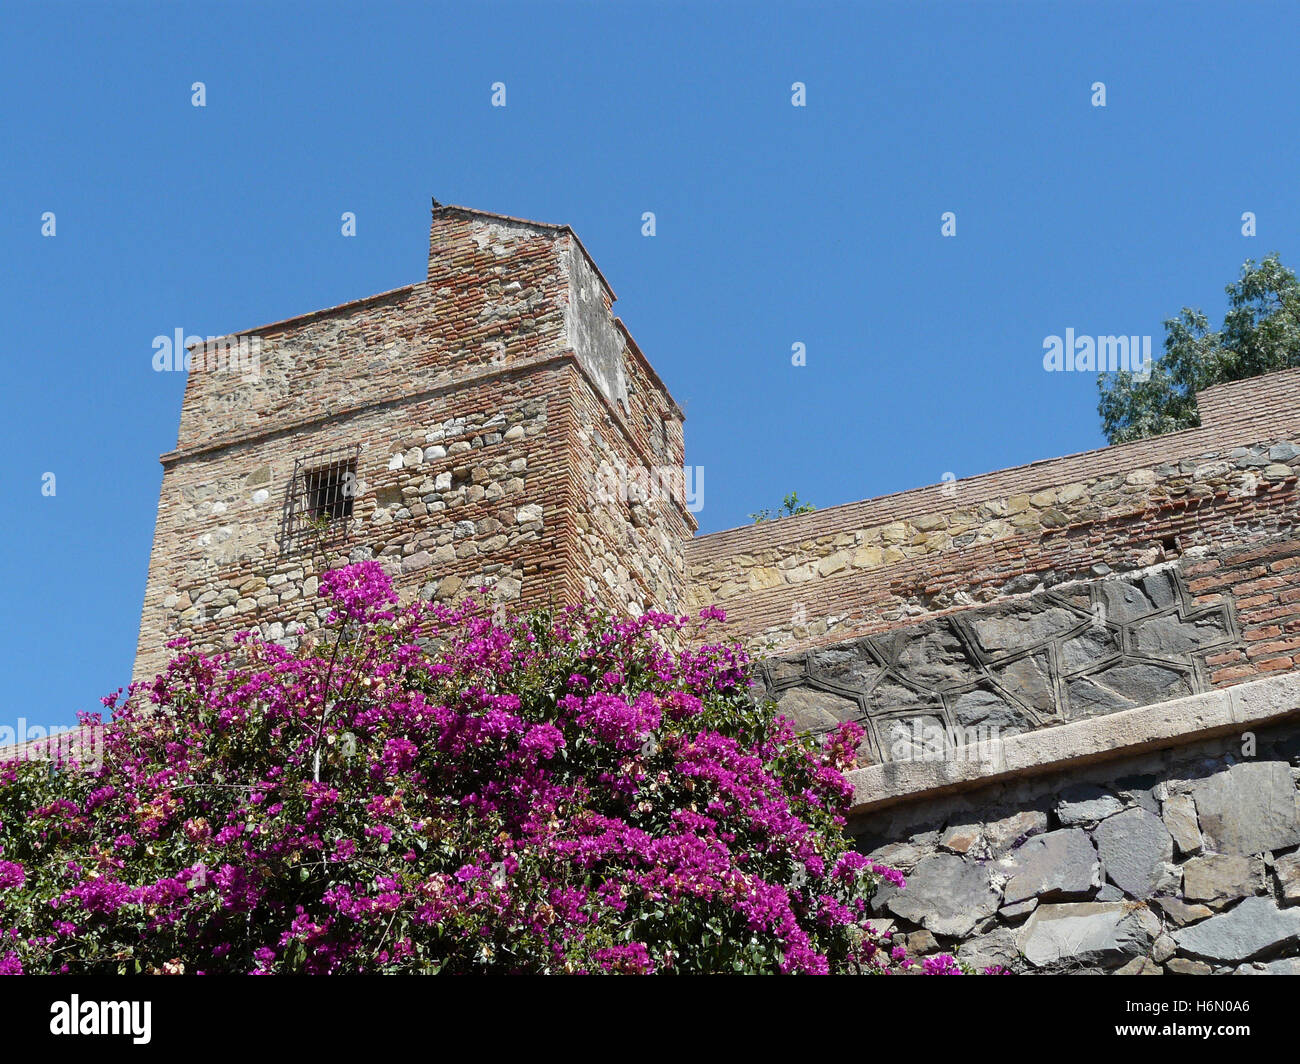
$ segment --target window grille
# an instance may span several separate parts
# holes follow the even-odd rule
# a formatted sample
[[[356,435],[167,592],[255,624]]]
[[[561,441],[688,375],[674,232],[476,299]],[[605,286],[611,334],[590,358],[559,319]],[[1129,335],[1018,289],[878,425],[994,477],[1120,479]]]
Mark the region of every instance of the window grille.
[[[333,547],[347,541],[351,532],[357,481],[356,472],[360,449],[358,445],[319,452],[296,460],[292,478],[287,486],[279,540],[282,555],[302,550]]]

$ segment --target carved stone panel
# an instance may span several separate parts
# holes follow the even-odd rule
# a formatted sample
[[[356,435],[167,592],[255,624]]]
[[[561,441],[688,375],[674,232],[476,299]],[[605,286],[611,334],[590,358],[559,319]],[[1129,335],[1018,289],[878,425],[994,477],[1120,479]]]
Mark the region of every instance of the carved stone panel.
[[[1233,603],[1196,607],[1177,568],[1168,567],[1132,578],[1106,578],[965,611],[763,663],[758,674],[763,688],[800,727],[821,735],[847,719],[861,723],[868,732],[859,751],[861,763],[951,755],[955,749],[1021,732],[1180,697],[1209,689],[1206,655],[1242,643]]]

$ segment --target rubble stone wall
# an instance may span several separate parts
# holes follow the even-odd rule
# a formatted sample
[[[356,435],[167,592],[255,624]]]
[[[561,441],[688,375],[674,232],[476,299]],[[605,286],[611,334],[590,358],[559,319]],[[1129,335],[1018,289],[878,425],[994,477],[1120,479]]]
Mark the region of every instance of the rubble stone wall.
[[[1126,974],[1300,974],[1300,724],[1291,724],[1120,760],[1083,771],[999,783],[951,797],[908,803],[867,816],[853,824],[862,850],[906,873],[905,891],[885,884],[872,901],[879,925],[918,956],[948,951],[979,967],[996,963],[1021,972],[1102,972]]]

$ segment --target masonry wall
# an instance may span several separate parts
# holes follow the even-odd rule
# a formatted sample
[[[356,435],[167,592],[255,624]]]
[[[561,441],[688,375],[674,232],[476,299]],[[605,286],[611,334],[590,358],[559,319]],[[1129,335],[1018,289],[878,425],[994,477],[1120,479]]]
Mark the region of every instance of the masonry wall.
[[[555,516],[569,506],[553,421],[562,375],[555,369],[457,389],[453,394],[361,412],[172,462],[165,473],[137,664],[140,674],[159,667],[167,658],[163,638],[186,634],[203,646],[222,646],[232,633],[253,628],[293,645],[297,637],[320,626],[316,586],[320,573],[343,560],[383,559],[406,590],[449,601],[483,582],[502,600],[522,600],[524,581],[560,555],[562,529]],[[296,458],[328,448],[360,444],[352,536],[336,550],[280,552],[278,540],[284,496]],[[542,590],[539,580],[528,580],[534,599]]]
[[[681,479],[684,457],[681,412],[665,404],[666,390],[625,333],[633,357],[626,360],[627,416],[611,416],[599,393],[586,389],[573,390],[576,432],[568,460],[580,484],[583,504],[573,518],[576,531],[575,555],[569,560],[577,577],[573,593],[637,614],[650,610],[681,612],[688,608],[684,549],[697,527],[694,516],[686,509]]]
[[[1300,436],[1300,371],[1289,371],[1208,390],[1206,407],[1218,415],[1200,428],[824,510],[815,513],[698,537],[687,548],[692,604],[717,604],[727,609],[730,632],[754,646],[777,653],[840,640],[938,612],[1100,572],[1145,566],[1203,545],[1288,530],[1294,519]]]
[[[899,805],[857,821],[860,849],[906,873],[905,891],[885,885],[872,900],[877,925],[920,957],[946,950],[979,968],[997,963],[1018,972],[1083,972],[1137,974],[1300,974],[1300,819],[1297,814],[1297,784],[1300,780],[1300,725],[1293,723],[1243,736],[1237,735],[1111,761],[1102,766],[1000,783],[961,794]]]

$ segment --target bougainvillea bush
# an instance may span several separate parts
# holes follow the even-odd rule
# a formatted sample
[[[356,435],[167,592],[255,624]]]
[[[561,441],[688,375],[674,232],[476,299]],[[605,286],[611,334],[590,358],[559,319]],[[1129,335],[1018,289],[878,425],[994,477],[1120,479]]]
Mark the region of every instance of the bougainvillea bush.
[[[902,879],[851,850],[841,829],[851,788],[843,777],[862,733],[849,724],[818,745],[747,695],[746,660],[738,648],[706,643],[710,610],[694,621],[657,614],[618,620],[589,609],[505,617],[474,598],[455,608],[418,602],[402,610],[380,564],[369,562],[334,570],[321,580],[326,636],[295,652],[247,636],[230,656],[204,656],[180,642],[165,673],[112,699],[98,767],[14,759],[0,766],[0,971],[79,973],[612,972],[895,972],[911,964],[870,926],[865,903],[880,878]],[[925,969],[958,972],[947,957]]]

